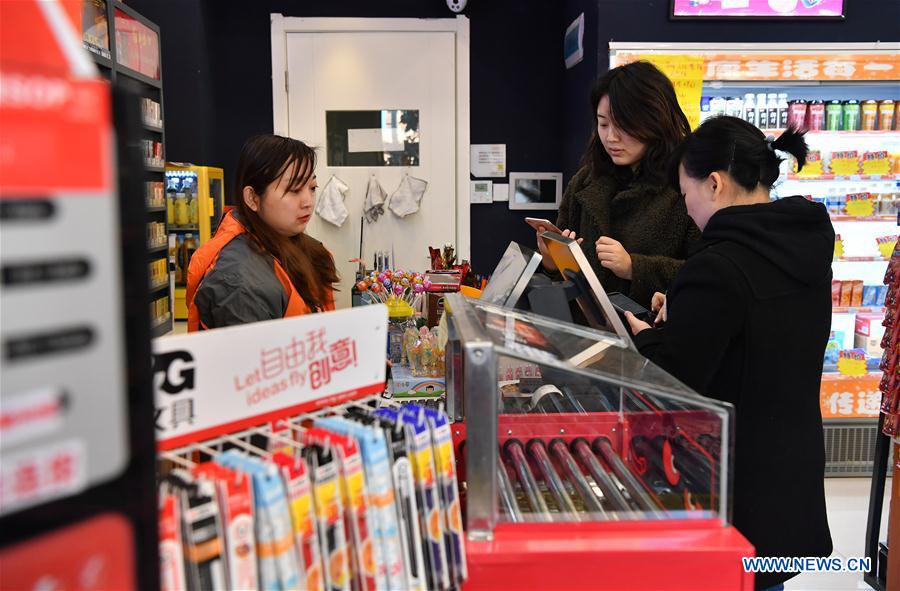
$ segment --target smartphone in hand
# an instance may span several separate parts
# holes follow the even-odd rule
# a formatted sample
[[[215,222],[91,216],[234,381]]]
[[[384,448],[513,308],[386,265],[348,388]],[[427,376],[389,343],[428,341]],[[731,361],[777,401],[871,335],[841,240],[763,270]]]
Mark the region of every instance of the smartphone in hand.
[[[538,218],[526,217],[525,222],[536,230],[542,227],[546,230],[562,235],[562,231],[553,223],[546,219]]]

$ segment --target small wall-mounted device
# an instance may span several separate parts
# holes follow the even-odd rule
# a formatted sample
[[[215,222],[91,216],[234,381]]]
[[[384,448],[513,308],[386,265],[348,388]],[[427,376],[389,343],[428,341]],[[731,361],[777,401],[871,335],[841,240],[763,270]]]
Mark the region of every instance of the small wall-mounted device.
[[[451,11],[455,13],[459,13],[463,11],[467,4],[467,0],[446,0],[446,4]]]

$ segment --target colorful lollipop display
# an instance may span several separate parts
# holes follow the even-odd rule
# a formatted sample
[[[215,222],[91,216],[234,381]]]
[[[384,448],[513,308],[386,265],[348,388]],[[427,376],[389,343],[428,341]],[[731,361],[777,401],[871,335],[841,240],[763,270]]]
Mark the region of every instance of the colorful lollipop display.
[[[431,285],[430,281],[423,274],[405,271],[399,270],[386,270],[379,272],[372,272],[357,283],[356,287],[359,292],[369,294],[372,301],[376,303],[381,303],[392,305],[400,301],[404,301],[415,309],[418,305],[420,300]]]

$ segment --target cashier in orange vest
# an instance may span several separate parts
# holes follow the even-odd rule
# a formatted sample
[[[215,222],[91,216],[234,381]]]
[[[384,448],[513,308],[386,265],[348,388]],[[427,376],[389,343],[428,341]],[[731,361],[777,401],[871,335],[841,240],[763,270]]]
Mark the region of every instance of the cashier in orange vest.
[[[188,331],[195,331],[299,315],[334,309],[333,288],[338,279],[333,257],[321,243],[304,233],[315,208],[316,177],[315,172],[316,156],[314,150],[298,140],[274,135],[259,135],[248,140],[243,147],[237,164],[235,189],[236,206],[224,216],[214,237],[198,249],[191,259],[187,277]]]

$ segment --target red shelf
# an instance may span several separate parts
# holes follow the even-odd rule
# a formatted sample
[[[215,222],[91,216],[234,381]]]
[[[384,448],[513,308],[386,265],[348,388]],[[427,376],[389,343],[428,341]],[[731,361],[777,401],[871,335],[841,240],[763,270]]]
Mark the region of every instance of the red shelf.
[[[828,174],[816,176],[809,176],[793,174],[787,174],[787,180],[809,181],[824,180],[853,181],[876,181],[881,180],[885,181],[900,180],[900,174],[870,175],[864,175],[860,174],[854,175],[840,175]]]
[[[844,257],[834,258],[832,262],[888,262],[888,259],[881,257],[871,256],[866,257]]]
[[[888,216],[879,216],[865,217],[842,215],[832,215],[831,217],[832,221],[843,222],[849,222],[853,221],[860,222],[893,222],[897,220],[897,217],[892,215]]]

